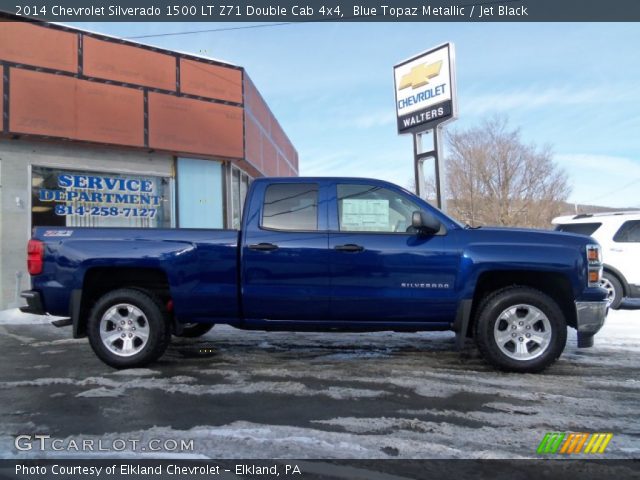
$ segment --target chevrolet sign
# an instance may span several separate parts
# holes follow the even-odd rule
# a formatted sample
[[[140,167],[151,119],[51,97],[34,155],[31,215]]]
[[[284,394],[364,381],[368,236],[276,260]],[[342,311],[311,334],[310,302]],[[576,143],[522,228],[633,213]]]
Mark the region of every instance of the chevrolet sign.
[[[439,61],[431,64],[423,63],[411,68],[410,72],[402,76],[399,87],[399,91],[409,87],[415,89],[421,87],[429,83],[429,79],[436,77],[440,74],[443,61]]]
[[[457,113],[455,98],[454,46],[450,42],[400,63],[394,67],[396,107],[398,127],[398,133],[412,133],[425,131],[433,128],[438,124],[455,118]]]

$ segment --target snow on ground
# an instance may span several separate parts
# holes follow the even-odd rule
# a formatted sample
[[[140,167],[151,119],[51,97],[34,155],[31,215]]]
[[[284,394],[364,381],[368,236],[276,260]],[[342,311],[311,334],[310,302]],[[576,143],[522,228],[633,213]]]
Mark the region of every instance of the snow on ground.
[[[26,325],[49,324],[52,320],[56,320],[58,317],[35,315],[23,313],[17,308],[13,308],[15,309],[0,310],[0,325]]]
[[[640,351],[640,317],[640,310],[610,310],[605,323],[603,327],[596,337],[599,345],[613,345],[617,346],[621,342],[630,346],[635,346],[636,350]]]
[[[640,311],[612,311],[591,349],[577,349],[575,332],[570,330],[567,348],[557,363],[541,375],[499,373],[484,363],[470,342],[462,353],[454,350],[454,336],[449,332],[406,334],[386,332],[364,334],[346,333],[285,333],[246,332],[219,325],[200,340],[177,339],[162,360],[148,368],[116,372],[97,361],[85,340],[70,340],[68,329],[56,329],[13,314],[11,321],[0,321],[0,347],[4,353],[0,389],[7,401],[0,404],[0,457],[14,457],[13,437],[19,433],[50,433],[54,438],[107,440],[116,438],[194,440],[194,452],[166,453],[177,458],[182,454],[218,458],[503,458],[536,457],[536,448],[547,431],[614,432],[614,436],[604,456],[608,458],[640,458],[640,425],[636,419],[640,403],[640,382],[638,375],[640,344]],[[29,455],[36,457],[53,453],[32,451]],[[119,456],[136,453],[119,451]]]

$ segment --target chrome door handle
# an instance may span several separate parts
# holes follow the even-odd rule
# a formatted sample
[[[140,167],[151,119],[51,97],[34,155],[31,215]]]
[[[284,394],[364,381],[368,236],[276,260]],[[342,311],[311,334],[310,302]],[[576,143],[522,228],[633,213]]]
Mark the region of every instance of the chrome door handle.
[[[364,251],[364,247],[360,245],[352,244],[347,244],[343,245],[338,245],[333,248],[338,251],[351,252],[359,252]]]
[[[252,244],[248,245],[248,248],[252,250],[263,251],[271,251],[276,250],[279,248],[277,245],[270,243],[259,243],[257,244]]]

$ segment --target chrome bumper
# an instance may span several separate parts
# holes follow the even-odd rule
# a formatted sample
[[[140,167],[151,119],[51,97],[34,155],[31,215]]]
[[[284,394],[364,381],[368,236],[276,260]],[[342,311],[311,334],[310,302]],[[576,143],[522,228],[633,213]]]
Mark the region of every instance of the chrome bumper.
[[[604,324],[608,309],[606,301],[587,302],[575,301],[576,310],[576,314],[577,321],[576,328],[578,332],[578,348],[585,348],[593,346],[593,337],[601,328]]]

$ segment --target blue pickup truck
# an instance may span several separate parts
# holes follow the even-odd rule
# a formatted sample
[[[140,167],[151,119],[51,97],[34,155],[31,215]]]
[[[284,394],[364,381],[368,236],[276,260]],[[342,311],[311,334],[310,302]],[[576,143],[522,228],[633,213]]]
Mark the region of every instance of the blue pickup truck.
[[[385,181],[356,178],[262,178],[254,181],[248,193],[240,230],[152,229],[38,227],[28,245],[28,264],[33,289],[22,293],[28,304],[22,311],[66,317],[55,324],[72,325],[74,338],[87,336],[96,356],[115,368],[140,367],[161,357],[173,335],[194,337],[204,334],[216,324],[228,324],[241,329],[293,331],[420,331],[453,330],[461,347],[467,337],[474,338],[484,358],[499,369],[521,372],[539,372],[557,359],[565,348],[568,326],[578,330],[578,347],[590,347],[607,314],[606,291],[599,287],[602,271],[601,247],[590,237],[559,232],[498,228],[471,228],[460,224],[409,192]]]

